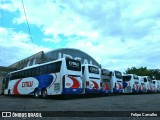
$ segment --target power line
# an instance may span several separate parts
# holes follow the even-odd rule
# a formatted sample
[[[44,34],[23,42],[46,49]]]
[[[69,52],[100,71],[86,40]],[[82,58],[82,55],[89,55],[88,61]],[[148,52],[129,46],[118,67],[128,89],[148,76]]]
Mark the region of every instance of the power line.
[[[23,0],[21,0],[24,12],[27,24],[28,29],[30,36],[31,40],[35,53],[36,53],[35,45],[34,44],[31,32],[29,24],[26,13],[24,5]]]

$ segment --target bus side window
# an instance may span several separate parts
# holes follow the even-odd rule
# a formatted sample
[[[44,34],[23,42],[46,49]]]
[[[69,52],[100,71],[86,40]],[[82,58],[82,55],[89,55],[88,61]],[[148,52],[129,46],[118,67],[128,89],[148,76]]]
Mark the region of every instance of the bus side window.
[[[14,79],[17,79],[17,74],[19,72],[14,73]]]
[[[20,71],[18,77],[19,78],[24,78],[25,77],[25,73],[24,70],[22,71]]]
[[[12,73],[10,79],[14,79],[14,74],[16,73]]]
[[[113,75],[111,71],[110,72],[110,77]]]
[[[85,67],[83,65],[82,68],[82,74],[84,74]]]
[[[18,79],[20,75],[18,74],[21,72],[17,72],[17,74],[16,78]]]
[[[38,76],[40,73],[40,67],[36,67],[35,70],[35,76]]]
[[[28,71],[26,69],[24,72],[24,77],[27,77],[28,75]]]
[[[54,71],[54,68],[53,63],[47,65],[48,70],[48,74],[51,73],[55,72]]]
[[[42,75],[43,73],[43,66],[40,66],[39,69],[39,75]]]
[[[32,77],[31,73],[32,69],[28,69],[28,77]]]
[[[44,65],[40,67],[40,75],[47,74],[47,65]]]
[[[56,65],[56,71],[54,72],[60,72],[62,61],[57,62],[55,63]]]
[[[31,75],[32,77],[37,75],[35,74],[36,72],[36,68],[32,68],[34,69],[31,69]]]
[[[47,74],[48,73],[47,66],[48,65],[44,65],[43,68],[43,74]]]

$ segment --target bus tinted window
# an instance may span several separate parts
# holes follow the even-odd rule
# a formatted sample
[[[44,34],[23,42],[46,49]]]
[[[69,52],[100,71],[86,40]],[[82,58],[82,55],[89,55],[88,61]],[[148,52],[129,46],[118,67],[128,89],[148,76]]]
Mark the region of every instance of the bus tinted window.
[[[68,70],[79,71],[81,71],[81,63],[78,61],[71,59],[66,59],[66,65]]]
[[[28,70],[25,70],[24,73],[24,77],[28,77]]]
[[[89,66],[88,69],[89,67],[89,73],[92,73],[99,74],[99,69],[98,68],[93,66]]]
[[[28,72],[28,77],[32,77],[32,72],[31,74],[32,70],[33,69],[29,69]]]
[[[83,65],[82,68],[82,74],[84,74],[85,67]]]
[[[157,82],[153,81],[153,85],[154,84]]]
[[[36,68],[32,68],[31,71],[31,76],[35,76],[36,70]]]
[[[144,82],[147,82],[147,80],[148,79],[144,78]]]
[[[138,81],[138,76],[137,75],[133,75],[134,79],[137,79]]]
[[[151,77],[147,77],[148,81],[152,81]]]
[[[61,68],[62,61],[60,61],[55,64],[57,65],[56,72],[60,72]]]
[[[55,73],[60,72],[61,64],[63,62],[60,61],[58,62],[52,63],[47,65],[48,70],[47,71],[48,75],[50,73]]]
[[[56,66],[52,65],[54,64],[49,64],[47,65],[48,71],[48,73],[52,73],[55,68],[56,70]]]
[[[110,71],[105,69],[102,69],[101,72],[102,75],[110,76]]]
[[[44,65],[37,67],[24,70],[17,72],[11,74],[10,80],[18,79],[27,77],[31,77],[45,74],[53,73],[60,72],[61,66],[62,61],[58,61],[60,62],[57,62],[49,64]]]
[[[131,76],[130,75],[128,76],[123,76],[123,81],[130,81],[131,80]]]
[[[117,71],[115,71],[115,74],[116,78],[120,78],[121,80],[122,76],[121,72]]]

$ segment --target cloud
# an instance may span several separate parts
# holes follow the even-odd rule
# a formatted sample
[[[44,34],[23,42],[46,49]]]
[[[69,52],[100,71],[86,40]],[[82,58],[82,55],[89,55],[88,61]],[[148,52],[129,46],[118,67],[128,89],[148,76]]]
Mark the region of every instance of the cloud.
[[[99,62],[103,67],[107,67],[113,69],[117,69],[121,70],[129,67],[136,66],[138,67],[145,66],[152,68],[156,68],[159,63],[160,59],[158,55],[160,51],[160,41],[160,6],[159,8],[160,0],[140,0],[142,1],[136,0],[132,1],[128,0],[124,1],[120,0],[103,0],[99,1],[95,0],[90,1],[84,0],[66,0],[68,1],[60,0],[49,1],[47,0],[28,0],[24,1],[24,5],[29,23],[35,25],[40,28],[44,35],[43,42],[48,43],[58,43],[58,48],[64,47],[68,47],[77,48],[89,54]],[[6,10],[14,12],[15,11],[20,14],[14,18],[14,24],[21,24],[26,23],[23,8],[21,2],[16,0],[6,4],[5,9]],[[25,40],[16,44],[28,44],[33,45],[30,43],[26,43],[30,41],[26,39]],[[22,37],[21,39],[30,37],[25,34],[18,37]],[[13,40],[19,39],[16,35]]]
[[[46,42],[58,43],[62,40],[60,38],[54,39],[48,38],[44,38],[43,41]]]
[[[21,32],[15,32],[14,29],[8,29],[0,27],[0,33],[4,33],[2,34],[0,34],[0,56],[0,66],[7,66],[16,62],[27,57],[36,53],[40,51],[47,51],[51,49],[47,48],[40,46],[33,44],[32,43],[28,34]]]

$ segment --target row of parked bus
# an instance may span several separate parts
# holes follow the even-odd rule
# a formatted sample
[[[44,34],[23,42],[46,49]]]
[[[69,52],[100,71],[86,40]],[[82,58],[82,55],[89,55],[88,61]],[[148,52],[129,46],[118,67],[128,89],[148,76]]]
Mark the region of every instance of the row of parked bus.
[[[7,95],[34,95],[36,98],[40,96],[44,98],[48,95],[53,95],[76,94],[91,94],[95,93],[99,94],[120,93],[136,93],[141,92],[139,93],[145,92],[143,93],[152,92],[160,92],[160,81],[158,80],[153,80],[148,76],[138,76],[134,74],[129,74],[121,75],[123,74],[119,71],[113,70],[115,71],[110,71],[106,69],[101,69],[96,66],[91,64],[87,64],[81,65],[80,61],[72,59],[66,58],[62,58],[57,60],[45,63],[32,66],[19,70],[8,73],[7,77],[4,78],[4,94]]]

